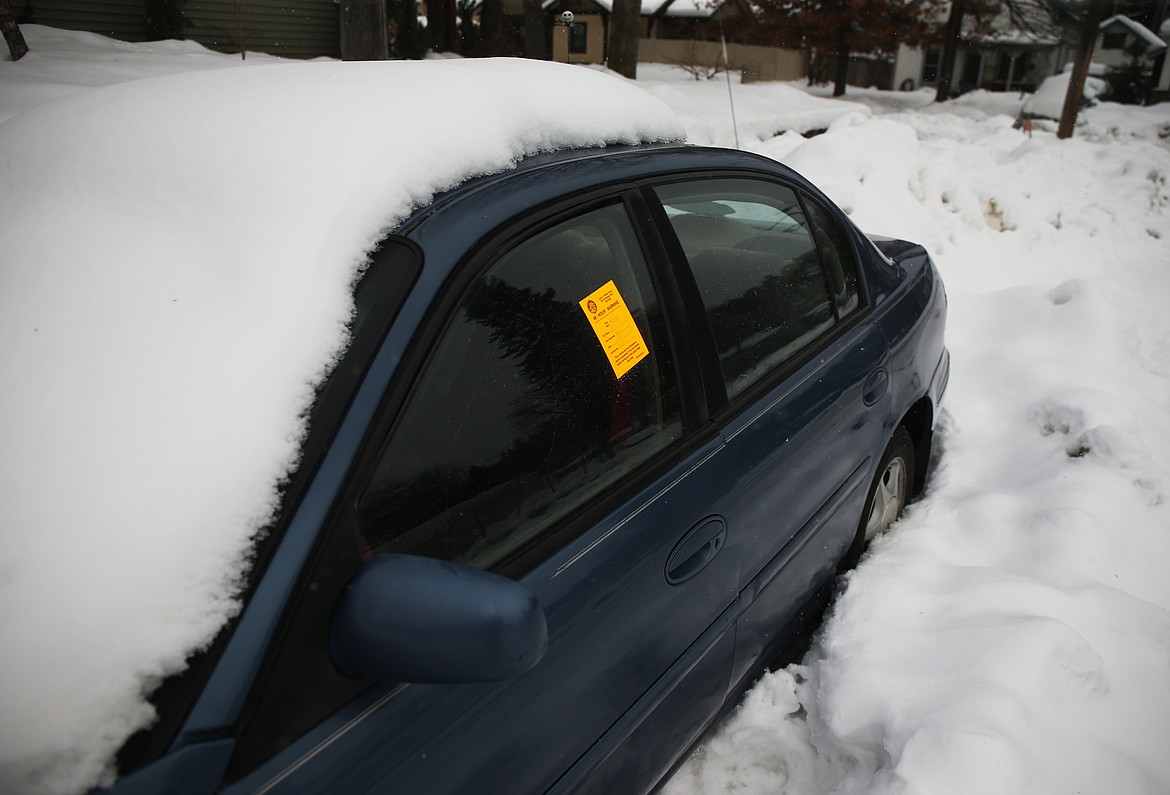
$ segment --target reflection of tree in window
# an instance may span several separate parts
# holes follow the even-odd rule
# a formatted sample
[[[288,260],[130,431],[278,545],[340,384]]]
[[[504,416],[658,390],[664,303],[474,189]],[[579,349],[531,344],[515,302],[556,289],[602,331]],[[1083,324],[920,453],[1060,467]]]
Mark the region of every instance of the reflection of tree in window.
[[[758,180],[718,179],[664,185],[657,188],[701,293],[719,355],[729,398],[736,395],[789,359],[804,346],[832,326],[835,319],[824,272],[796,194],[787,187]]]
[[[647,278],[637,278],[622,252],[635,251],[617,241],[611,246],[592,232],[590,258],[581,257],[582,233],[556,234],[557,229],[506,255],[472,291],[430,362],[360,506],[362,533],[374,551],[397,551],[490,566],[677,436],[677,421],[665,420],[659,369],[663,363],[653,352],[653,330],[661,321],[655,303],[643,307],[641,296],[653,297]],[[602,284],[601,276],[616,279],[653,353],[617,380],[577,301]],[[594,275],[591,265],[605,266]]]

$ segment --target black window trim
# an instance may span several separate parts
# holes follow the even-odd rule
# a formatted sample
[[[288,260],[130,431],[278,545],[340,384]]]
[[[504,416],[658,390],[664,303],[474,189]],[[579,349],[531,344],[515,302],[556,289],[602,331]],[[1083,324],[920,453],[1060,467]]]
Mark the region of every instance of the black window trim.
[[[806,219],[812,219],[807,206],[812,204],[828,215],[838,227],[850,244],[850,253],[852,257],[853,272],[857,276],[858,306],[850,315],[851,316],[868,309],[869,301],[864,285],[863,276],[855,240],[848,226],[841,224],[840,220],[825,202],[820,201],[806,190],[798,189],[796,193]],[[821,264],[822,273],[832,304],[836,325],[848,322],[848,317],[843,319],[833,291],[824,256],[815,234],[811,235],[813,244]]]

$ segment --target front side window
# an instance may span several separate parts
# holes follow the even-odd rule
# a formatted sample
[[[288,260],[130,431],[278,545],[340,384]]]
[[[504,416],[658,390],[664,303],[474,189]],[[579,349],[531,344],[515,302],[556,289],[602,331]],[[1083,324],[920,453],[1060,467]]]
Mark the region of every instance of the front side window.
[[[614,204],[560,223],[522,242],[492,264],[466,295],[423,368],[358,507],[358,525],[367,554],[392,552],[442,558],[481,568],[492,568],[617,485],[651,457],[681,437],[679,403],[660,309],[634,232],[622,205]]]
[[[770,182],[742,179],[708,179],[662,186],[655,188],[689,263],[703,301],[718,353],[728,397],[736,396],[787,361],[835,323],[834,310],[809,223],[793,190]]]

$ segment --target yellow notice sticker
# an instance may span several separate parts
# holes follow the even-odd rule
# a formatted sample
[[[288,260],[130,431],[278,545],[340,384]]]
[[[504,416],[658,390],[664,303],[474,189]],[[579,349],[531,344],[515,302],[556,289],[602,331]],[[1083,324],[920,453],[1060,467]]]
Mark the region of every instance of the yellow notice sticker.
[[[617,378],[621,377],[650,353],[630,312],[612,280],[579,302],[612,366]]]

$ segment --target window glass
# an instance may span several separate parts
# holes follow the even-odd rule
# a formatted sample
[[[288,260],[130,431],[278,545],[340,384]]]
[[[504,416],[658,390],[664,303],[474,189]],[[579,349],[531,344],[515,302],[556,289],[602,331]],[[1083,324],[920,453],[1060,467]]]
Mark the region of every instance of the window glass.
[[[586,54],[588,46],[588,25],[584,22],[575,22],[569,25],[569,39],[570,45],[569,52],[575,54]]]
[[[690,265],[701,294],[718,352],[729,399],[771,372],[834,324],[834,313],[814,242],[796,194],[786,187],[758,180],[713,179],[661,186],[656,189]]]
[[[927,51],[924,59],[922,81],[925,83],[933,83],[937,81],[941,57],[941,51],[932,49]]]
[[[1102,40],[1102,49],[1107,50],[1121,50],[1125,48],[1127,35],[1124,31],[1114,31],[1104,32]]]
[[[369,553],[392,552],[436,557],[488,569],[611,487],[681,436],[678,394],[670,364],[660,310],[636,238],[622,205],[615,205],[587,213],[535,235],[496,261],[471,289],[428,360],[358,507],[361,540]]]
[[[812,233],[820,253],[839,318],[843,318],[860,307],[860,292],[856,265],[849,240],[841,226],[826,209],[806,196],[806,201]]]

